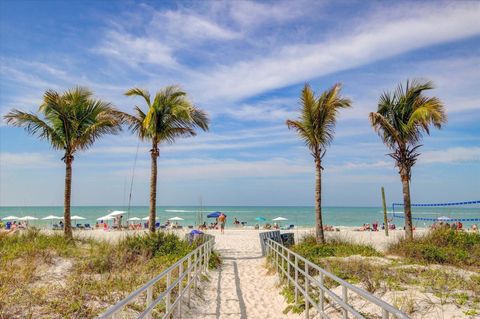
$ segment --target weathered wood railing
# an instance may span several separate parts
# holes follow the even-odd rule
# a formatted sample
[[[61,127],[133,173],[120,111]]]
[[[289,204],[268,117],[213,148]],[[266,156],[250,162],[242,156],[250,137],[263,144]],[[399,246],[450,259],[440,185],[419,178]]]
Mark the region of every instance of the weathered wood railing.
[[[180,318],[182,313],[182,304],[186,297],[188,305],[190,302],[191,290],[197,288],[197,283],[202,273],[207,273],[209,260],[214,244],[214,236],[208,235],[204,235],[204,243],[199,246],[193,251],[169,267],[144,285],[133,292],[128,296],[114,305],[97,318],[107,319],[108,318],[116,319],[120,318],[120,313],[126,306],[139,298],[146,292],[146,304],[144,310],[136,317],[151,319],[153,309],[158,306],[163,306],[162,311],[155,317],[164,318],[169,318],[171,316]],[[154,286],[160,283],[164,283],[165,287],[161,293],[154,299],[153,292]]]
[[[299,295],[302,294],[305,305],[304,318],[312,318],[310,312],[310,307],[315,308],[320,318],[330,318],[325,312],[325,307],[326,303],[338,306],[341,310],[344,319],[351,317],[356,318],[367,318],[356,309],[349,303],[348,296],[349,292],[353,293],[370,303],[374,304],[380,308],[383,319],[389,319],[391,314],[394,318],[405,319],[409,318],[405,313],[368,292],[347,282],[325,270],[277,242],[269,238],[265,239],[267,257],[267,261],[275,267],[280,278],[288,280],[288,284],[293,284],[295,296],[295,304],[300,304]],[[343,288],[341,297],[325,286],[325,278],[331,280]]]

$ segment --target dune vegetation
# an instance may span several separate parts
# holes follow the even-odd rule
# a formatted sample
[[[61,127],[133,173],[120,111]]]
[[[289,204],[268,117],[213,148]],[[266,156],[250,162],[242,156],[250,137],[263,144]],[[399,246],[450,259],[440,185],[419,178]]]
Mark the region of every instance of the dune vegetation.
[[[450,316],[473,317],[480,314],[480,234],[453,231],[449,229],[431,230],[424,236],[411,240],[405,239],[390,246],[385,254],[367,245],[356,244],[334,238],[330,239],[324,244],[318,244],[313,236],[308,236],[292,247],[292,250],[337,276],[378,296],[415,318],[433,317],[442,315],[446,318]],[[284,286],[282,293],[290,305],[285,311],[301,312],[304,308],[303,300],[299,305],[294,305],[293,286]],[[325,285],[337,292],[337,284],[331,280],[326,280]],[[365,310],[366,315],[375,315]]]
[[[142,236],[131,236],[115,243],[88,239],[69,240],[60,235],[45,235],[34,228],[13,236],[4,236],[0,240],[0,318],[14,317],[31,318],[90,318],[97,315],[127,295],[194,249],[197,243],[190,244],[186,241],[179,239],[176,235],[159,232]],[[218,263],[218,256],[214,255],[209,264],[214,268]],[[162,284],[157,284],[155,288],[154,295],[163,289]],[[132,303],[126,311],[136,311],[136,305]]]

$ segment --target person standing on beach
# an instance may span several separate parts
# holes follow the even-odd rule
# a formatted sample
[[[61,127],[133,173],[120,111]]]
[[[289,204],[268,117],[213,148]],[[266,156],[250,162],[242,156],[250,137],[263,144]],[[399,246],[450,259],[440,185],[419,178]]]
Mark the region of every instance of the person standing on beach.
[[[221,213],[219,217],[218,218],[219,223],[220,221],[220,226],[221,232],[223,235],[226,221],[226,215],[222,213]]]

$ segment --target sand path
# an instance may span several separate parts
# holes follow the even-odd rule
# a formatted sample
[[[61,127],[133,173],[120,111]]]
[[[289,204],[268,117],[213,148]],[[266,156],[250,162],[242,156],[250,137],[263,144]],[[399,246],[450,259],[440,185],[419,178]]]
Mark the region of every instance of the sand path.
[[[301,318],[297,315],[289,314],[285,316],[282,312],[287,306],[283,297],[279,294],[280,290],[277,285],[277,278],[275,274],[268,274],[265,265],[265,258],[261,256],[261,250],[258,236],[245,236],[242,232],[228,231],[223,235],[215,233],[216,241],[215,249],[222,255],[223,265],[219,270],[209,272],[210,281],[204,283],[202,288],[203,296],[192,299],[191,307],[183,318],[207,318],[211,319],[228,318],[254,319],[281,318]]]

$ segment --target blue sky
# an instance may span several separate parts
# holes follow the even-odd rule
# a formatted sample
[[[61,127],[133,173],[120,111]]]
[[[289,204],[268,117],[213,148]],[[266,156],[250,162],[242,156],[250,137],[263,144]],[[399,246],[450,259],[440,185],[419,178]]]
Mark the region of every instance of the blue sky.
[[[308,81],[316,91],[325,90],[337,82],[343,83],[345,95],[353,99],[353,108],[341,112],[336,137],[325,158],[323,197],[326,206],[380,205],[379,187],[385,185],[388,202],[401,200],[401,184],[392,160],[385,155],[388,151],[368,124],[368,113],[375,110],[379,95],[409,78],[419,77],[435,81],[436,89],[430,92],[446,103],[449,120],[447,125],[424,139],[421,156],[413,171],[412,196],[414,202],[454,201],[480,198],[480,3],[464,1],[450,2],[307,1],[299,0],[266,2],[234,1],[149,2],[115,1],[0,1],[0,115],[14,107],[32,111],[36,110],[46,89],[64,90],[79,85],[90,87],[97,95],[127,112],[142,101],[121,95],[130,87],[139,86],[153,91],[170,84],[178,84],[189,93],[192,101],[208,112],[211,118],[211,131],[161,147],[158,200],[160,205],[197,205],[201,196],[205,205],[313,205],[314,166],[308,151],[284,123],[286,119],[297,117],[299,89]],[[134,176],[133,205],[148,205],[149,180],[149,146],[138,142],[136,137],[126,132],[116,136],[103,137],[90,151],[77,154],[74,163],[72,204],[77,205],[124,205],[138,144],[139,154]],[[51,150],[48,144],[2,122],[0,126],[0,205],[61,205],[63,200],[64,166],[59,152]]]

